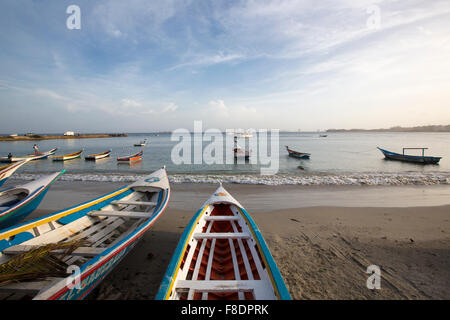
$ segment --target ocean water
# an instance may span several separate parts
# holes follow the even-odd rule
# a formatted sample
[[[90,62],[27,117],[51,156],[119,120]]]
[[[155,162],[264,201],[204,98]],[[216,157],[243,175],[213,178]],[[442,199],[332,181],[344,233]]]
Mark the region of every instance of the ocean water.
[[[37,143],[41,152],[57,147],[57,155],[70,153],[83,149],[83,158],[62,162],[54,162],[49,159],[30,162],[18,170],[12,178],[30,180],[46,173],[66,169],[66,173],[62,176],[62,180],[101,181],[133,181],[165,164],[172,182],[202,182],[215,183],[219,182],[277,185],[282,184],[317,185],[397,185],[450,184],[450,133],[327,133],[328,137],[319,137],[319,133],[303,133],[279,133],[279,155],[277,159],[279,169],[275,175],[260,175],[261,168],[268,165],[245,163],[219,164],[174,164],[171,157],[172,149],[179,141],[171,141],[171,134],[131,134],[127,137],[92,139],[82,139],[0,142],[0,156],[6,156],[10,151],[15,157],[33,152],[32,144]],[[443,156],[439,165],[422,165],[385,160],[377,146],[396,152],[402,152],[402,147],[429,147],[425,155]],[[144,150],[143,161],[132,164],[118,163],[115,158],[135,153]],[[300,160],[289,157],[285,148],[286,144],[294,150],[311,153],[311,160]],[[84,155],[101,152],[112,149],[111,157],[94,162],[84,160]],[[132,146],[145,138],[149,141],[144,148]],[[202,143],[202,135],[191,135],[192,142]],[[410,154],[418,154],[422,151],[411,151]],[[203,141],[203,148],[211,143]],[[245,141],[239,141],[240,146],[244,146]]]

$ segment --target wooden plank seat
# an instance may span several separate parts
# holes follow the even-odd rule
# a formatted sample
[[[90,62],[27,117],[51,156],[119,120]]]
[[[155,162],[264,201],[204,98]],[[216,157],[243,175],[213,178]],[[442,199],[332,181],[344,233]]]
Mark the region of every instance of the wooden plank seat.
[[[73,256],[78,256],[93,257],[103,252],[106,248],[83,247],[79,247],[70,254]],[[2,252],[5,254],[11,255],[18,254],[30,251],[30,250],[38,247],[40,246],[30,245],[17,245],[6,249]],[[65,249],[59,249],[51,251],[56,253],[65,251],[63,250]]]
[[[15,282],[0,286],[0,293],[5,293],[26,294],[35,294],[44,288],[57,281],[59,281],[63,278],[52,277],[45,280],[28,282]]]
[[[99,211],[93,211],[88,214],[91,216],[104,216],[115,217],[132,218],[136,218],[138,219],[143,218],[147,218],[151,217],[152,213],[153,212],[145,212],[127,211],[107,210],[101,210]]]
[[[204,220],[209,221],[229,221],[237,220],[241,219],[237,216],[206,216],[205,215]]]
[[[246,233],[227,233],[223,232],[225,233],[198,233],[194,234],[194,238],[197,239],[214,239],[212,238],[219,239],[249,239],[250,235]]]
[[[141,206],[154,207],[158,204],[156,202],[152,202],[136,201],[127,201],[118,200],[114,201],[111,201],[111,204],[120,205],[132,205]]]
[[[249,290],[249,291],[261,286],[265,282],[262,280],[177,280],[177,288],[182,289],[189,289],[199,291],[206,291],[210,292],[217,291],[244,291]]]

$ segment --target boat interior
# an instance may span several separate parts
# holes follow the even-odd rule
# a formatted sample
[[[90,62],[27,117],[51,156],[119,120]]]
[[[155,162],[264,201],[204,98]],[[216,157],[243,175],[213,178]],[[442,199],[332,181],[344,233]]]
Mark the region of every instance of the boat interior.
[[[74,265],[81,266],[104,251],[118,243],[147,221],[156,212],[160,188],[153,191],[136,191],[129,194],[119,200],[111,201],[110,204],[98,210],[94,210],[80,216],[76,213],[41,224],[11,237],[6,240],[13,244],[15,240],[17,244],[4,249],[0,255],[0,265],[16,255],[21,254],[39,246],[56,243],[82,241],[82,245],[68,255],[61,258],[67,266]],[[48,277],[31,281],[15,282],[0,286],[0,299],[30,299],[45,287],[53,285],[67,277]]]
[[[30,192],[26,189],[18,188],[13,188],[15,189],[6,190],[2,192],[0,192],[0,212],[4,211],[8,209],[12,206],[26,198]]]
[[[272,299],[276,298],[265,264],[262,258],[257,244],[253,237],[249,227],[235,205],[228,204],[216,204],[208,207],[195,228],[184,253],[172,291],[168,299],[183,300],[241,300]]]

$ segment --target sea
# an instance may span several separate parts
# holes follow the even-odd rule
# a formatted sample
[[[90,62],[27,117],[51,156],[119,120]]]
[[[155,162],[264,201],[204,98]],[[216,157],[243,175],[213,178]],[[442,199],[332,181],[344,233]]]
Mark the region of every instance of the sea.
[[[249,139],[239,139],[239,146],[257,153],[257,161],[233,161],[227,164],[225,158],[226,150],[234,146],[223,145],[223,161],[194,161],[194,143],[205,151],[211,145],[211,141],[205,141],[203,134],[190,134],[192,149],[192,160],[181,163],[173,157],[173,148],[181,142],[170,133],[130,133],[125,137],[28,141],[0,141],[0,156],[7,156],[10,152],[15,156],[21,156],[34,152],[33,145],[37,144],[41,152],[57,147],[56,155],[68,154],[83,149],[83,158],[62,162],[57,162],[50,159],[31,161],[22,167],[10,179],[32,180],[43,175],[65,169],[62,180],[75,181],[132,182],[159,168],[166,166],[171,183],[229,183],[275,185],[450,185],[450,133],[334,132],[326,133],[327,137],[320,137],[325,133],[307,132],[280,132],[273,149],[278,151],[278,157],[271,157],[271,140],[267,141],[269,153],[264,153],[279,170],[270,174],[263,174],[261,169],[269,167],[263,157],[259,157],[259,151],[266,151],[265,146],[259,144],[261,136],[255,133],[256,150],[250,149]],[[401,153],[403,147],[426,147],[425,154],[443,157],[438,165],[424,165],[385,160],[378,147]],[[118,163],[116,158],[139,152],[141,149],[144,153],[142,161],[130,164]],[[286,145],[297,151],[311,153],[310,160],[300,160],[288,156]],[[112,149],[110,158],[95,161],[85,161],[84,155],[98,153]],[[147,146],[137,148],[133,145],[147,138]],[[420,155],[422,150],[408,150],[408,154]],[[228,137],[224,132],[223,141]]]

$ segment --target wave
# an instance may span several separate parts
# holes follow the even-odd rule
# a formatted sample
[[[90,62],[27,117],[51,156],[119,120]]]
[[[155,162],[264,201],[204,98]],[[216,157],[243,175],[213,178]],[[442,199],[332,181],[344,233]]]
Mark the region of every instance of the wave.
[[[291,185],[314,186],[326,185],[330,186],[335,185],[369,185],[373,186],[404,185],[450,185],[450,173],[440,173],[374,173],[342,174],[304,175],[300,176],[296,175],[274,175],[270,176],[252,175],[207,175],[179,174],[169,175],[169,179],[171,183],[227,183],[242,184],[265,185]],[[80,174],[65,174],[61,176],[60,180],[65,181],[108,182],[133,182],[145,176],[137,174],[131,175],[78,173]],[[23,180],[34,180],[46,174],[31,174],[23,173],[14,175],[14,179]]]

